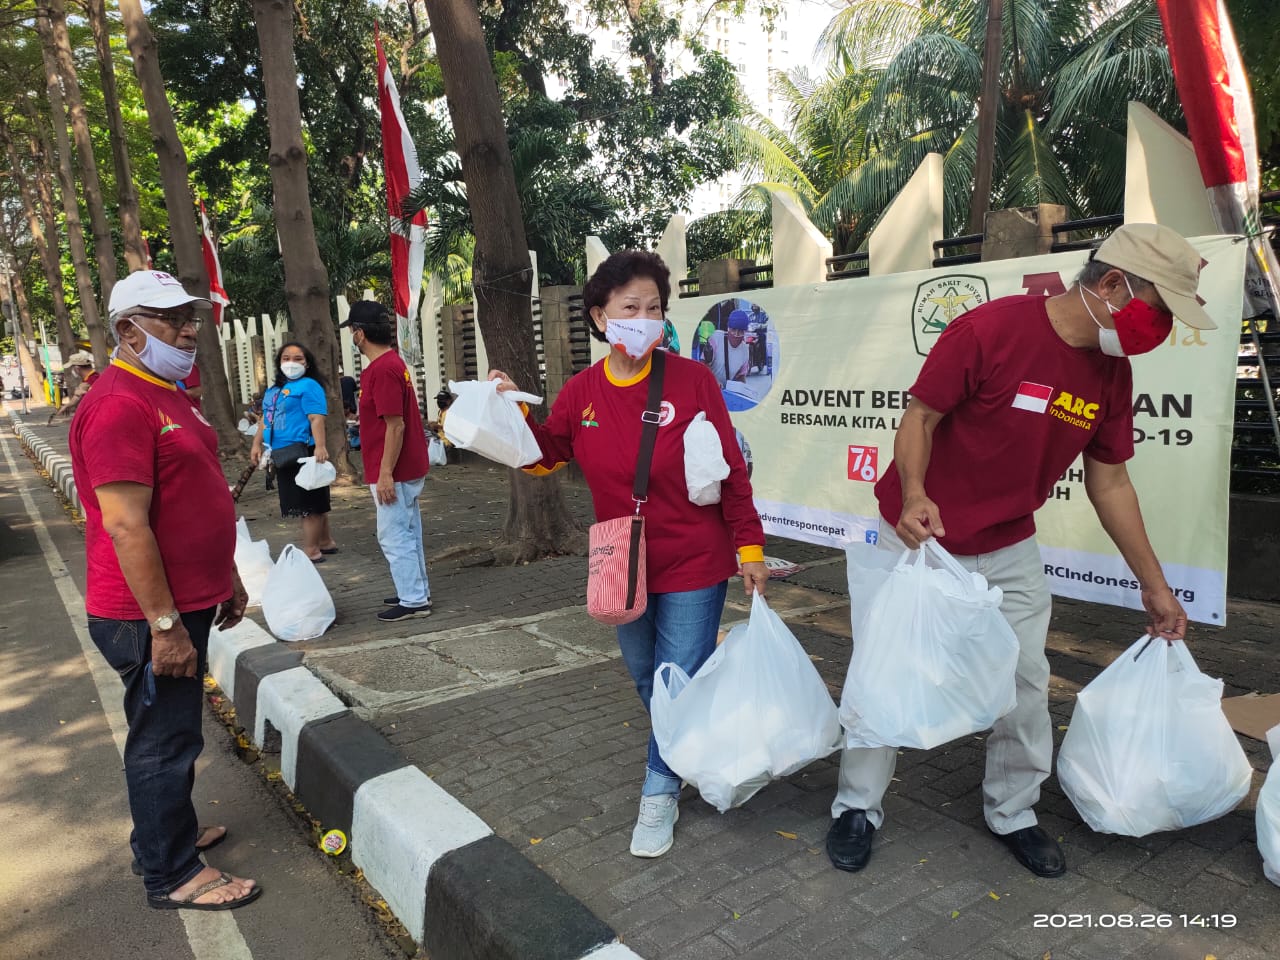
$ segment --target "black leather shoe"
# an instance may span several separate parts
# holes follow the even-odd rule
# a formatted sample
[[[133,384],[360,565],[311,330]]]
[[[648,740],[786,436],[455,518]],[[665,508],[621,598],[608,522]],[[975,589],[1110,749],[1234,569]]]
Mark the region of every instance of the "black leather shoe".
[[[855,872],[864,868],[869,861],[875,827],[868,821],[865,810],[847,810],[833,821],[827,836],[826,849],[832,864],[839,870]]]
[[[1066,870],[1065,858],[1059,843],[1038,826],[1032,826],[1004,835],[996,835],[1010,850],[1018,861],[1030,871],[1041,877],[1057,877],[1063,875]]]

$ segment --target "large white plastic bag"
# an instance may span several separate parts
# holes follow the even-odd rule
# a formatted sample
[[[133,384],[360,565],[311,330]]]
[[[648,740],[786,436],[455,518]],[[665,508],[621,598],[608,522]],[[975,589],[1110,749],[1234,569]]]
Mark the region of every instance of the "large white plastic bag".
[[[1280,724],[1268,731],[1267,738],[1273,761],[1258,797],[1256,811],[1256,824],[1257,844],[1264,861],[1264,876],[1274,884],[1280,885],[1280,764],[1275,763],[1280,756]]]
[[[272,634],[278,639],[286,641],[308,640],[321,636],[333,622],[336,616],[334,603],[315,565],[299,548],[291,544],[284,547],[267,580],[262,602],[263,615]]]
[[[496,381],[481,381],[449,382],[449,390],[457,396],[449,408],[443,427],[446,438],[456,447],[473,451],[489,459],[516,468],[537,462],[543,455],[519,407],[520,402],[541,404],[541,397],[514,391],[499,394]]]
[[[248,595],[248,607],[261,605],[263,591],[267,579],[273,568],[273,564],[268,543],[264,540],[253,541],[244,517],[239,517],[237,521],[237,534],[234,561],[239,575]]]
[[[1185,645],[1143,636],[1081,691],[1059,755],[1057,771],[1062,788],[1087,824],[1096,831],[1137,837],[1199,824],[1227,814],[1246,796],[1253,771],[1221,708],[1222,682],[1201,674]]]
[[[854,650],[839,707],[849,747],[900,746],[927,749],[985,729],[1014,708],[1016,696],[1014,678],[1019,650],[1017,638],[1000,612],[1001,589],[988,586],[982,575],[968,571],[932,539],[918,551],[906,551],[875,592],[859,622],[853,624]],[[926,553],[939,567],[925,563]]]
[[[298,459],[301,465],[295,481],[300,488],[308,490],[314,490],[331,485],[338,475],[332,462],[318,463],[313,455]]]
[[[699,411],[686,429],[684,436],[684,467],[689,500],[698,505],[711,505],[721,502],[721,481],[729,475],[730,469],[724,457],[721,439],[715,428],[706,418],[705,412]]]
[[[833,701],[806,652],[780,618],[770,608],[759,593],[754,594],[749,622],[733,628],[720,646],[691,678],[675,664],[665,662],[657,670],[650,707],[653,731],[662,757],[675,772],[699,789],[704,798],[721,812],[744,803],[771,780],[784,776],[837,749],[842,735]]]

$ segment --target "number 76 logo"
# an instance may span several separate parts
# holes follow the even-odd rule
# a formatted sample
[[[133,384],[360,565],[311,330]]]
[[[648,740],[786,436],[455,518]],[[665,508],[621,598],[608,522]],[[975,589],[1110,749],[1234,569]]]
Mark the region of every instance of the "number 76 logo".
[[[872,447],[849,445],[848,450],[848,478],[855,481],[874,482],[878,479],[878,447]]]

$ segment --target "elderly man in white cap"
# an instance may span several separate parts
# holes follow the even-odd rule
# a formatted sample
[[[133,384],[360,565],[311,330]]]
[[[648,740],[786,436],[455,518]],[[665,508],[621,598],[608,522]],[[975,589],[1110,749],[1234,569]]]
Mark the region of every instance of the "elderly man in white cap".
[[[75,378],[76,384],[71,396],[63,406],[53,412],[48,419],[47,424],[52,424],[55,418],[65,415],[71,416],[94,382],[100,375],[95,371],[93,355],[85,351],[78,351],[70,356],[64,366],[64,371],[69,371]]]
[[[1149,352],[1169,340],[1175,318],[1199,330],[1215,328],[1196,294],[1202,261],[1198,252],[1172,229],[1151,223],[1119,227],[1096,251],[1071,288],[1059,296],[1010,296],[982,305],[949,324],[923,365],[895,438],[894,460],[876,487],[881,515],[879,546],[900,552],[933,536],[961,562],[1004,591],[1001,610],[1019,640],[1015,708],[995,724],[988,740],[983,794],[985,823],[1023,865],[1038,876],[1060,876],[1067,869],[1060,845],[1038,825],[1034,806],[1051,767],[1053,741],[1047,698],[1050,671],[1044,650],[1052,603],[1035,537],[1034,515],[1063,473],[1083,452],[1086,491],[1100,521],[1138,580],[1151,634],[1170,642],[1183,637],[1187,619],[1150,545],[1125,462],[1134,456],[1130,357]],[[828,856],[839,870],[858,871],[868,863],[874,834],[884,821],[882,799],[894,773],[897,750],[884,747],[845,749],[827,843]]]
[[[113,287],[108,315],[120,347],[72,421],[70,441],[73,469],[86,520],[87,610],[90,637],[125,684],[124,707],[129,726],[124,761],[133,826],[134,871],[143,877],[148,905],[161,909],[225,910],[253,901],[262,891],[253,881],[234,877],[203,864],[199,853],[225,837],[225,827],[199,828],[191,797],[195,762],[202,748],[202,686],[210,627],[228,628],[241,621],[248,599],[234,567],[235,516],[233,503],[218,458],[215,432],[174,384],[192,371],[199,321],[194,308],[209,301],[189,295],[175,277],[159,271],[136,271]]]

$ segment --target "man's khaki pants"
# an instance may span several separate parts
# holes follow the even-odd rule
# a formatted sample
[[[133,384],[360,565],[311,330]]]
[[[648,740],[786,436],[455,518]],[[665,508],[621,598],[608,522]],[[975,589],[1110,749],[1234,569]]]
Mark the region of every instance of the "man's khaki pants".
[[[996,722],[987,741],[986,769],[983,786],[985,820],[996,834],[1008,834],[1038,823],[1033,807],[1039,798],[1041,785],[1051,771],[1052,733],[1047,701],[1050,670],[1044,651],[1052,601],[1034,536],[1015,544],[984,555],[955,557],[965,568],[981,573],[991,585],[1003,589],[1001,611],[1019,640],[1020,652],[1016,670],[1016,704],[1013,710]],[[877,830],[883,823],[882,799],[895,771],[897,748],[847,748],[842,753],[838,791],[832,809],[833,818],[850,809],[863,809]],[[878,547],[899,553],[907,548],[887,524],[881,522]]]

